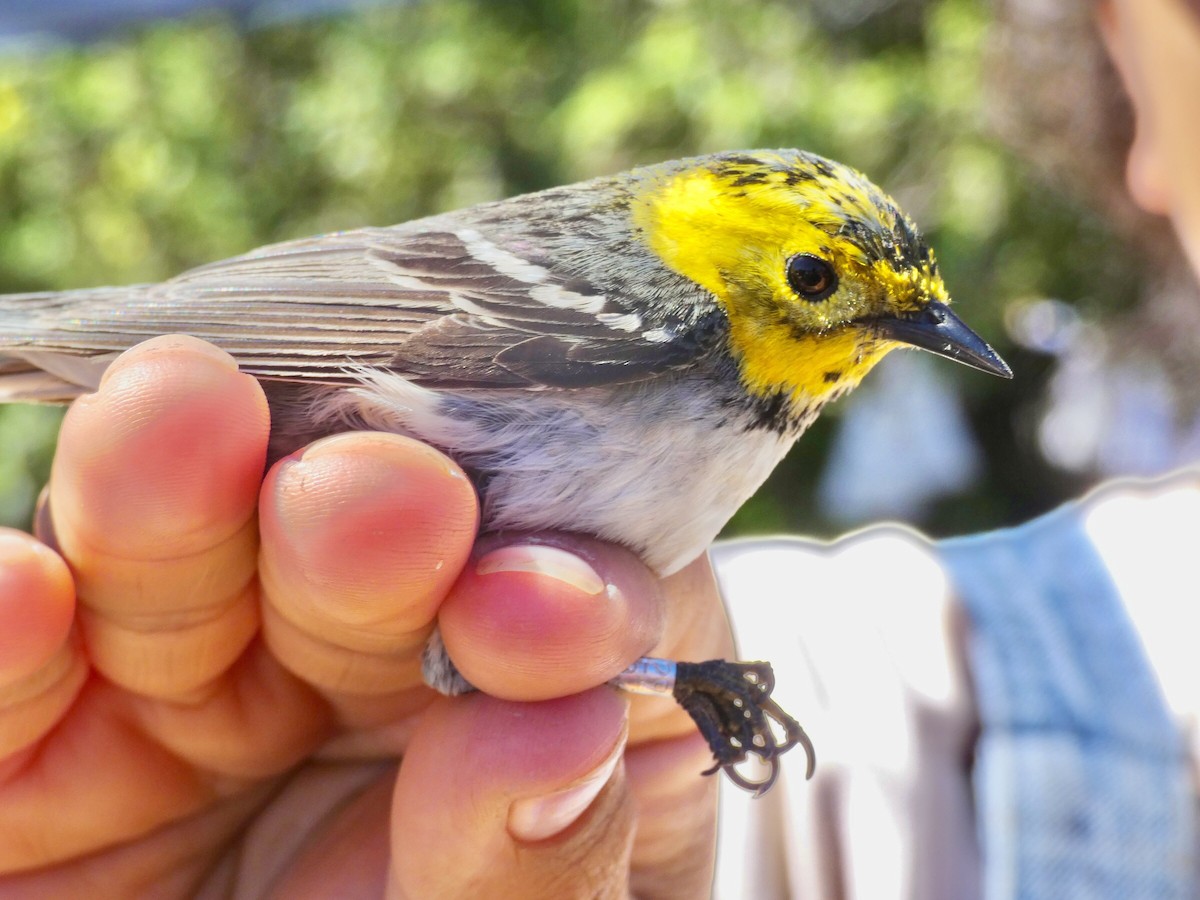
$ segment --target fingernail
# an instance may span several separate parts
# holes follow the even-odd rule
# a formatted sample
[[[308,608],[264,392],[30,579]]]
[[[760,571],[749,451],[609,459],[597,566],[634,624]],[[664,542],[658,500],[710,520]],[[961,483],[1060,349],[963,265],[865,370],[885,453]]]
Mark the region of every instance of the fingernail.
[[[547,839],[566,829],[583,814],[608,782],[624,752],[627,736],[623,733],[610,754],[603,763],[574,785],[548,795],[517,800],[509,807],[508,830],[515,839],[526,842],[535,842]]]
[[[588,595],[597,595],[605,591],[605,582],[588,563],[572,553],[547,545],[517,545],[505,547],[489,552],[479,559],[475,567],[476,575],[486,575],[504,573],[533,573],[543,575],[570,585]]]

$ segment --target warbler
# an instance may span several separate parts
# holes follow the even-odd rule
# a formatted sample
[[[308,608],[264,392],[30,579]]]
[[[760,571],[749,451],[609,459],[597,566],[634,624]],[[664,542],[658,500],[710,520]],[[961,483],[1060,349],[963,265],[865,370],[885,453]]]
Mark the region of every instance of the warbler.
[[[268,246],[245,255],[196,268],[161,284],[7,296],[0,305],[0,401],[66,401],[96,388],[107,365],[120,351],[156,334],[184,332],[223,347],[264,384],[272,415],[271,453],[277,458],[331,432],[366,428],[408,434],[449,454],[470,474],[479,492],[483,530],[580,532],[623,544],[663,576],[698,557],[827,403],[851,390],[888,351],[901,346],[921,348],[999,376],[1012,375],[1000,357],[952,312],[933,252],[891,198],[852,168],[807,152],[789,149],[722,153],[669,162],[387,227],[362,228]],[[709,716],[706,735],[736,731],[740,706]],[[758,690],[770,676],[760,670],[746,677]]]

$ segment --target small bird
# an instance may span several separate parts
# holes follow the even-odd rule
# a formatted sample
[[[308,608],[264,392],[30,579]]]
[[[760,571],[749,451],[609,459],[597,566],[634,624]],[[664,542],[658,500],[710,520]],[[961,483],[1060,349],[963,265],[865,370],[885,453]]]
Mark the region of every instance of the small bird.
[[[278,244],[194,269],[160,284],[12,295],[0,299],[0,401],[64,402],[95,389],[105,368],[120,352],[153,335],[184,332],[221,346],[264,385],[272,415],[271,456],[280,457],[323,435],[355,428],[408,434],[449,454],[470,474],[479,493],[484,531],[566,530],[626,545],[663,576],[698,557],[827,403],[850,391],[889,350],[918,347],[1006,378],[1012,373],[996,353],[952,312],[933,252],[893,201],[855,169],[804,151],[728,152],[664,163],[384,228],[363,228]],[[769,762],[795,742],[811,745],[788,716],[786,741],[776,742],[758,709],[780,722],[769,702],[769,668],[688,671],[687,686],[669,685],[694,716],[727,773],[751,751]],[[454,673],[435,639],[426,672],[443,689],[455,688]]]

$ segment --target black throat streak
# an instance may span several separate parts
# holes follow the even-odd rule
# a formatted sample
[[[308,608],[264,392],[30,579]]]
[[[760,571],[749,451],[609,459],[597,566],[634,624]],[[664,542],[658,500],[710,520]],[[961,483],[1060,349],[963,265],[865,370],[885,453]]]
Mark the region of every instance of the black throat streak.
[[[745,431],[765,430],[793,440],[798,438],[813,422],[830,395],[826,394],[818,398],[808,397],[799,403],[795,399],[795,389],[783,387],[763,393],[756,393],[743,383],[738,367],[731,355],[721,355],[712,359],[713,368],[709,375],[716,387],[722,408],[728,411],[726,422]],[[832,393],[844,392],[844,388],[839,386]]]
[[[744,401],[744,410],[750,414],[744,426],[746,431],[767,430],[786,437],[798,438],[802,432],[808,428],[817,416],[823,403],[819,400],[810,399],[800,404],[794,402],[792,390],[782,389],[763,395],[753,396],[746,394]]]

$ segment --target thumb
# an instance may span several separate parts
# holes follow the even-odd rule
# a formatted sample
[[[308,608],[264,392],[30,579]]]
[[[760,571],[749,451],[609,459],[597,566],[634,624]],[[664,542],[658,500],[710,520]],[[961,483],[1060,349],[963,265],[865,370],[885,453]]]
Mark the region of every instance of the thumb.
[[[426,713],[404,757],[394,796],[391,896],[402,898],[627,896],[635,815],[623,768],[627,707],[624,697],[603,686],[579,695],[536,703],[515,703],[477,694],[440,700]]]

